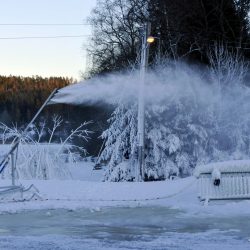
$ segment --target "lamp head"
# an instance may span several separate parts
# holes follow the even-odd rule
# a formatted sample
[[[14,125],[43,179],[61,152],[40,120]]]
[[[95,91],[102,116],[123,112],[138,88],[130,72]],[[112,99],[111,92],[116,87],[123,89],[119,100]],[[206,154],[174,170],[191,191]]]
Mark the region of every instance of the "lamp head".
[[[149,36],[147,39],[147,43],[151,44],[155,42],[155,38],[153,36]]]

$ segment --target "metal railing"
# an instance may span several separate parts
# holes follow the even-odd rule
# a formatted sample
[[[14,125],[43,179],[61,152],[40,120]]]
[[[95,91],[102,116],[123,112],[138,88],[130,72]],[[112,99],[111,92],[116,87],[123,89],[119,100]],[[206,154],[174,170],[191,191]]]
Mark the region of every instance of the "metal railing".
[[[198,197],[202,200],[208,200],[243,199],[250,199],[250,172],[234,172],[232,173],[222,173],[221,175],[220,184],[219,186],[215,186],[213,182],[211,174],[201,174],[199,178],[198,179]]]

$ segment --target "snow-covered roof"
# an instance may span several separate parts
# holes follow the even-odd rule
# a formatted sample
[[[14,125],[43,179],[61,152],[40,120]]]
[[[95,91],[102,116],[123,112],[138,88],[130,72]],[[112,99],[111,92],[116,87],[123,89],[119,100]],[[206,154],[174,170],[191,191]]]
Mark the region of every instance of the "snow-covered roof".
[[[200,175],[201,174],[211,174],[212,172],[215,168],[219,170],[222,173],[237,173],[250,172],[250,160],[231,160],[233,161],[228,161],[212,163],[205,165],[203,165],[197,166],[194,172],[194,176],[198,178]]]

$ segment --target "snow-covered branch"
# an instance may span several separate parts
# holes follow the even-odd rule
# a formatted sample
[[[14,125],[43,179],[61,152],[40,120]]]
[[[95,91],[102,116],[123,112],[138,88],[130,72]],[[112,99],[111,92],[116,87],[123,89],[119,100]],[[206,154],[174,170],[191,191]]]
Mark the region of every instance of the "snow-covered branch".
[[[40,122],[38,125],[33,124],[29,129],[27,133],[23,135],[23,131],[16,126],[10,127],[2,123],[0,125],[0,131],[2,144],[7,144],[12,143],[17,138],[21,138],[18,149],[17,174],[20,178],[32,178],[47,179],[56,177],[57,178],[62,178],[69,177],[70,173],[65,163],[70,161],[74,162],[79,159],[81,154],[87,154],[87,152],[83,145],[76,144],[74,139],[78,138],[78,142],[87,142],[91,133],[86,127],[91,122],[85,122],[71,131],[69,135],[64,138],[62,137],[62,133],[54,133],[63,124],[63,120],[60,116],[54,115],[52,119],[53,124],[51,129],[47,127],[45,121]],[[6,168],[4,175],[10,175],[10,168]]]

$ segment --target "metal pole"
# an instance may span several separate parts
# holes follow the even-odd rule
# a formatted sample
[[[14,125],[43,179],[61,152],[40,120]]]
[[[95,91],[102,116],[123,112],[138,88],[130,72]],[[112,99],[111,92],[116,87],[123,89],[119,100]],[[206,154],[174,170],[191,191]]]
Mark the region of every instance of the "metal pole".
[[[15,186],[15,161],[14,152],[12,152],[11,155],[11,174],[12,182],[12,186]]]
[[[142,40],[141,56],[140,81],[139,91],[138,102],[138,155],[138,168],[137,181],[143,181],[144,179],[144,175],[145,153],[145,101],[145,80],[148,63],[149,47],[147,41],[148,36],[150,35],[151,29],[151,24],[147,22],[144,26],[144,32]]]
[[[28,130],[29,128],[34,122],[44,108],[56,93],[58,90],[59,89],[54,89],[52,93],[51,93],[47,99],[40,108],[37,112],[33,118],[27,126],[23,132],[21,136],[22,138],[22,135],[26,135],[25,134]]]

